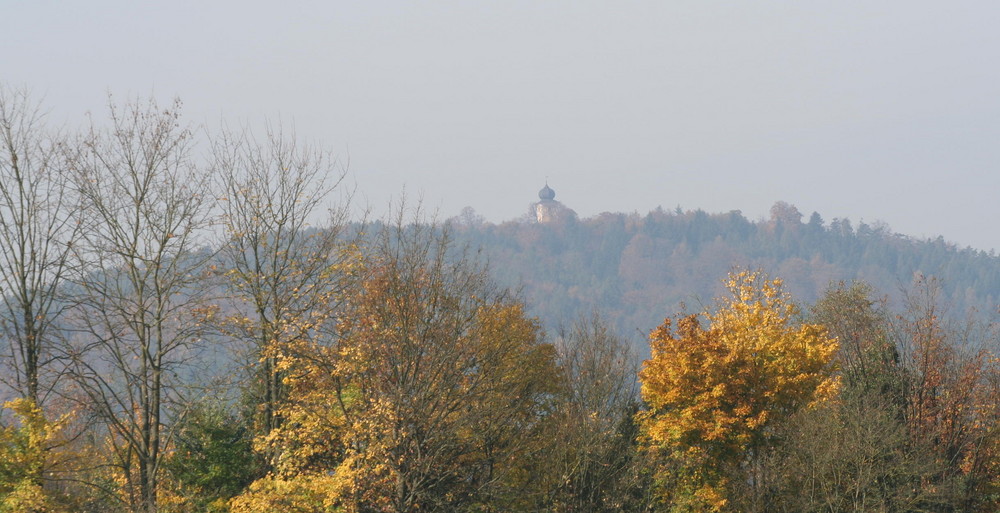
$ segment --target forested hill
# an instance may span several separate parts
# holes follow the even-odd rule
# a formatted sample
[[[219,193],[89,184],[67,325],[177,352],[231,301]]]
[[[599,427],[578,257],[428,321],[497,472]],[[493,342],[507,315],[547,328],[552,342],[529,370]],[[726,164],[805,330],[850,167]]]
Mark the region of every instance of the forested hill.
[[[969,309],[994,313],[1000,294],[1000,256],[951,244],[941,238],[921,240],[895,233],[882,223],[853,225],[847,218],[826,222],[816,212],[806,221],[795,207],[781,201],[773,206],[769,220],[750,221],[738,211],[711,214],[700,210],[657,210],[644,214],[603,213],[594,217],[541,224],[520,220],[494,225],[469,214],[452,220],[456,238],[482,250],[496,278],[505,285],[521,288],[529,305],[550,330],[570,323],[577,317],[596,310],[616,325],[620,332],[636,340],[686,304],[688,311],[697,311],[722,292],[721,279],[735,266],[758,268],[784,280],[787,288],[801,304],[812,304],[833,281],[865,280],[897,305],[917,274],[935,277],[940,283],[943,302],[952,314],[963,314]]]

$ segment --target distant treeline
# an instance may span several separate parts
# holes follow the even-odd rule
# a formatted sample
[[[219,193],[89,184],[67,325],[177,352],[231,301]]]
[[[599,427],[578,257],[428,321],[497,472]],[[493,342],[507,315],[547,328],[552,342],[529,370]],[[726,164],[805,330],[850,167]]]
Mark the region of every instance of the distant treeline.
[[[833,282],[860,280],[887,295],[891,305],[900,306],[904,292],[920,277],[935,277],[941,284],[942,301],[950,315],[964,316],[971,310],[981,316],[994,314],[1000,297],[1000,258],[995,253],[957,247],[941,238],[923,240],[895,233],[883,223],[853,225],[849,219],[835,218],[828,223],[816,212],[806,220],[794,206],[780,201],[772,207],[769,220],[750,221],[738,211],[711,214],[700,210],[655,210],[646,214],[605,213],[589,218],[542,224],[521,220],[495,224],[486,223],[470,212],[453,220],[458,238],[483,252],[490,262],[493,274],[504,285],[520,287],[535,313],[553,329],[588,311],[603,311],[623,335],[645,334],[662,321],[665,312],[677,311],[683,304],[695,312],[722,291],[719,278],[734,268],[758,268],[783,279],[786,287],[800,302],[814,303]]]

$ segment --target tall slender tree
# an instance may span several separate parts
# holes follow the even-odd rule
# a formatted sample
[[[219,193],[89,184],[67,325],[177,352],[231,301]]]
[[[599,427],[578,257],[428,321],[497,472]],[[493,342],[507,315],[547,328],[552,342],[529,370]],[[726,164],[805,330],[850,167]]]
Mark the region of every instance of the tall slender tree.
[[[336,293],[343,285],[337,275],[339,264],[350,256],[349,245],[340,238],[347,221],[349,200],[327,210],[325,204],[342,182],[345,172],[329,152],[300,142],[278,129],[269,129],[263,141],[256,140],[249,129],[239,132],[225,131],[215,140],[213,168],[220,185],[224,238],[220,246],[227,270],[229,292],[235,311],[226,324],[227,331],[246,345],[245,355],[250,373],[249,402],[260,406],[258,430],[266,434],[281,424],[278,411],[285,396],[285,388],[278,362],[277,347],[308,336],[336,307]]]
[[[63,367],[54,348],[58,322],[65,303],[57,298],[72,262],[72,247],[80,232],[80,225],[76,221],[74,199],[69,186],[64,147],[58,136],[47,131],[43,113],[27,91],[0,86],[0,247],[0,334],[6,342],[3,353],[9,372],[0,373],[19,394],[38,405],[43,401]]]
[[[568,332],[559,337],[557,345],[559,365],[565,380],[551,425],[552,437],[551,457],[546,458],[547,482],[547,509],[559,512],[589,511],[593,512],[632,511],[641,509],[643,481],[640,477],[641,460],[636,442],[637,427],[632,420],[639,406],[636,357],[625,340],[615,334],[601,317],[596,315],[579,319]]]
[[[93,125],[80,143],[80,150],[73,163],[75,183],[83,204],[84,236],[77,253],[85,265],[76,278],[77,293],[74,310],[75,345],[73,375],[95,416],[103,422],[121,486],[121,499],[131,511],[157,512],[164,453],[171,436],[167,415],[170,406],[186,403],[184,385],[179,376],[195,351],[203,330],[203,318],[210,310],[205,302],[204,265],[212,254],[199,250],[210,220],[206,201],[211,183],[190,158],[191,131],[181,126],[179,100],[164,109],[151,100],[144,103],[110,104],[110,128],[102,131]]]
[[[994,455],[984,449],[996,441],[997,397],[991,393],[989,379],[996,372],[994,356],[989,353],[996,348],[996,334],[975,322],[959,323],[949,318],[940,297],[940,283],[936,278],[917,275],[906,299],[906,312],[899,317],[899,345],[903,363],[908,370],[906,420],[913,441],[936,462],[936,472],[923,484],[938,491],[936,499],[942,503],[955,505],[965,511],[994,510],[997,501],[983,490],[995,489],[998,478],[989,461]]]

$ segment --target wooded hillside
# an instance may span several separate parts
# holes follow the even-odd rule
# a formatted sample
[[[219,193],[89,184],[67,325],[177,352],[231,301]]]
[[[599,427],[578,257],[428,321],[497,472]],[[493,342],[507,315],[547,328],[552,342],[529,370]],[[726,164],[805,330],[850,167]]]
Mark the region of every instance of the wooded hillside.
[[[950,315],[964,316],[972,309],[979,315],[993,315],[1000,301],[1000,255],[949,244],[942,236],[927,241],[896,233],[882,223],[853,225],[847,218],[835,218],[827,223],[817,212],[805,219],[793,205],[779,201],[772,208],[769,220],[749,220],[738,211],[711,214],[700,210],[656,210],[645,214],[605,213],[594,217],[542,224],[525,219],[496,225],[478,220],[472,215],[452,219],[457,237],[482,253],[489,260],[495,277],[505,285],[521,289],[534,312],[552,329],[590,311],[602,311],[623,335],[641,338],[662,321],[665,312],[678,311],[682,302],[694,312],[722,292],[719,277],[736,268],[760,269],[783,278],[788,290],[801,302],[814,303],[833,282],[862,280],[889,297],[890,306],[901,307],[904,292],[921,276],[938,278],[942,289],[942,300]]]

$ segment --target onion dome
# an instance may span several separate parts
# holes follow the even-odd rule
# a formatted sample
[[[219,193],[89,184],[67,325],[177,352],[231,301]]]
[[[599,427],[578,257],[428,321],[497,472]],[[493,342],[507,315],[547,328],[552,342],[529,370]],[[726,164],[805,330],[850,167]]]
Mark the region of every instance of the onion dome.
[[[538,195],[541,200],[553,200],[555,196],[555,191],[549,187],[546,182],[546,185],[539,191]]]

